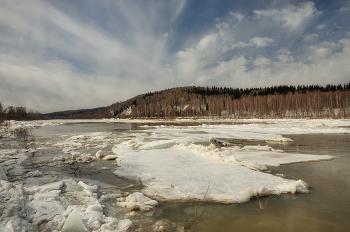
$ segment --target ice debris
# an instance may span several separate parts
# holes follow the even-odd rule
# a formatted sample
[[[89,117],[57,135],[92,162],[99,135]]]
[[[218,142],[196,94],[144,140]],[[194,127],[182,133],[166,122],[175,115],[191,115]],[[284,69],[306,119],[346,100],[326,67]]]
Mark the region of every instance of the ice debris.
[[[159,203],[155,200],[153,200],[143,195],[143,194],[139,192],[135,192],[124,198],[118,198],[118,205],[122,207],[124,207],[131,211],[132,210],[138,210],[147,211],[154,207],[154,206],[158,204]]]
[[[75,210],[74,209],[70,215],[69,215],[64,224],[62,230],[62,232],[88,232],[88,231],[81,219],[79,213]]]
[[[108,155],[102,158],[105,160],[114,160],[118,158],[118,156],[116,155]]]
[[[285,138],[281,136],[282,137],[271,137],[266,139],[265,141],[268,143],[273,143],[277,142],[284,143],[289,143],[293,142],[293,140],[289,138]]]
[[[3,169],[2,165],[0,165],[0,180],[3,180],[8,181],[7,177]]]
[[[98,150],[100,151],[96,152],[96,157],[99,158],[103,158],[104,156],[104,152],[102,150]]]

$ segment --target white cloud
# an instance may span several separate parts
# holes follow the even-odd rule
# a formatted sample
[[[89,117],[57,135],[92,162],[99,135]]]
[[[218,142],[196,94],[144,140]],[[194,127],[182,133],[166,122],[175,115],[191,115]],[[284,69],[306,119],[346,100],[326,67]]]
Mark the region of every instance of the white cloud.
[[[221,85],[230,86],[234,80],[238,81],[238,80],[242,79],[241,74],[245,73],[247,69],[246,65],[250,62],[243,57],[241,56],[239,57],[235,57],[230,60],[231,61],[225,62],[221,62],[215,67],[207,70],[203,70],[199,72],[199,76],[197,81],[198,83],[203,85],[207,83],[219,82],[220,84]]]
[[[226,22],[221,22],[217,24],[216,23],[216,28],[220,29],[218,30],[223,30],[228,28],[229,26],[230,25]]]
[[[259,55],[255,60],[249,60],[241,56],[233,58],[226,62],[221,62],[216,67],[201,71],[198,79],[198,83],[210,83],[213,85],[243,87],[257,87],[275,85],[291,84],[296,85],[301,84],[313,84],[317,83],[323,85],[331,83],[346,83],[349,81],[348,76],[350,69],[350,39],[342,39],[337,43],[327,42],[321,43],[313,49],[310,49],[310,52],[323,52],[316,48],[329,48],[333,47],[333,50],[311,61],[311,63],[303,63],[295,60],[290,51],[282,49],[276,54],[277,60],[273,62],[269,59]],[[254,68],[250,69],[246,68],[253,62]],[[342,48],[341,51],[335,52],[334,48]]]
[[[327,42],[322,42],[316,45],[311,45],[309,48],[310,52],[311,50],[311,55],[307,58],[310,60],[316,61],[324,59],[328,57],[333,54],[335,50],[339,49],[343,46],[342,45],[341,43]]]
[[[176,86],[195,85],[217,85],[239,87],[255,87],[282,84],[328,83],[331,75],[333,84],[347,81],[349,71],[350,41],[345,39],[337,42],[324,42],[315,44],[313,39],[324,40],[323,33],[315,34],[294,30],[290,33],[271,23],[273,21],[288,29],[303,29],[307,22],[320,13],[312,2],[307,2],[294,6],[289,5],[283,8],[253,11],[257,17],[247,17],[242,13],[235,11],[216,19],[215,26],[203,29],[200,34],[193,31],[193,36],[184,35],[176,23],[186,5],[186,1],[179,2],[175,0],[167,4],[152,4],[137,1],[132,4],[127,1],[102,2],[117,11],[120,22],[114,18],[109,22],[116,30],[110,31],[90,20],[83,20],[74,14],[56,8],[44,1],[4,1],[0,3],[0,93],[0,99],[6,105],[21,105],[45,112],[56,110],[72,109],[108,105],[116,101],[125,100],[138,94]],[[302,35],[305,41],[312,41],[300,45],[299,49],[293,50]],[[325,24],[319,24],[315,27],[319,30],[326,28]],[[312,43],[307,49],[303,48]],[[279,46],[287,48],[281,50]],[[308,58],[307,63],[302,62]]]
[[[244,17],[245,16],[241,13],[240,12],[234,13],[232,11],[228,13],[230,14],[230,15],[238,20],[238,23],[241,22]]]
[[[255,59],[254,64],[254,66],[266,66],[271,64],[271,60],[260,55]]]
[[[213,62],[213,60],[216,60],[216,51],[217,46],[216,41],[219,34],[212,33],[202,38],[197,44],[195,48],[188,48],[184,51],[179,51],[177,54],[177,63],[176,65],[177,71],[181,77],[181,79],[184,79],[195,76],[197,72],[202,69],[207,65]]]
[[[274,43],[274,40],[270,38],[264,37],[255,37],[251,39],[250,39],[248,43],[247,43],[240,41],[234,44],[232,44],[229,46],[225,46],[222,48],[222,52],[225,52],[230,51],[236,48],[239,48],[251,46],[255,46],[261,48],[269,46]]]
[[[148,22],[148,18],[141,12],[138,17],[147,19],[129,23],[124,34],[128,39],[124,41],[94,24],[86,22],[65,13],[45,2],[39,1],[10,1],[1,3],[0,12],[0,24],[2,24],[0,36],[1,43],[0,48],[0,100],[6,105],[19,105],[45,112],[56,110],[71,109],[109,105],[118,100],[125,100],[139,93],[170,87],[172,81],[163,81],[162,78],[171,79],[171,71],[163,66],[165,51],[167,33],[159,34],[159,29],[154,26],[154,30],[141,26]],[[159,21],[159,14],[158,18],[152,14],[153,22]],[[131,13],[132,9],[128,9],[127,13]],[[172,1],[174,6],[178,1]],[[170,13],[169,18],[173,18]]]
[[[344,2],[344,4],[339,10],[339,12],[345,12],[350,11],[350,2],[346,1],[348,2]]]
[[[316,29],[321,30],[325,28],[327,26],[324,24],[318,24],[316,27]]]
[[[271,18],[276,22],[282,24],[282,26],[287,28],[296,29],[298,28],[312,18],[320,14],[321,12],[317,10],[314,3],[312,2],[304,2],[298,5],[299,6],[290,5],[285,8],[277,10],[278,9],[262,10],[255,10],[253,11],[255,15],[259,18],[264,18],[262,17]]]
[[[208,35],[203,38],[199,41],[197,46],[196,49],[200,51],[203,51],[209,48],[209,46],[215,46],[216,44],[216,42],[217,34],[213,34],[215,33]]]
[[[281,49],[278,51],[279,55],[277,57],[280,62],[283,63],[290,63],[294,61],[294,57],[293,57],[291,52],[285,49]]]
[[[258,47],[266,47],[272,44],[274,41],[273,39],[265,37],[264,38],[260,37],[254,37],[254,38],[250,40],[250,44],[251,43]]]
[[[318,38],[320,36],[318,34],[314,33],[309,33],[303,36],[304,37],[303,41],[310,41]]]

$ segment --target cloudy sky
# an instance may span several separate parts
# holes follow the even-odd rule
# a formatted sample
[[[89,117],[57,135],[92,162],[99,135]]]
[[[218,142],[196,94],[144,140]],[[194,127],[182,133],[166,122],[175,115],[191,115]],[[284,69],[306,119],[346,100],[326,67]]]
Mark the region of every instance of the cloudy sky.
[[[101,0],[97,1],[87,0],[50,0],[44,1],[0,0],[0,101],[6,106],[23,106],[43,113],[61,110],[88,108],[106,106],[118,101],[122,101],[143,93],[174,87],[194,85],[199,86],[260,87],[287,84],[337,84],[350,82],[350,0],[331,0],[303,1],[293,0],[234,0],[230,1],[210,0],[169,0],[119,1]]]

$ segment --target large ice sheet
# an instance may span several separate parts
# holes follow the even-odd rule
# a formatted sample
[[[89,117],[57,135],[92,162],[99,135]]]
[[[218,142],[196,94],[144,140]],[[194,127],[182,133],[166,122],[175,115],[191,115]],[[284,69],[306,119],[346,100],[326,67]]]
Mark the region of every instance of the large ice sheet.
[[[160,200],[203,200],[207,200],[229,203],[246,202],[253,196],[272,194],[303,192],[308,192],[307,185],[302,181],[289,180],[274,176],[270,174],[254,171],[245,167],[223,163],[216,163],[209,159],[194,155],[189,151],[177,149],[160,149],[155,152],[154,150],[138,151],[130,150],[121,154],[122,158],[121,167],[117,168],[114,174],[129,178],[138,179],[146,186],[144,193],[147,195]],[[206,193],[209,185],[209,190],[207,196]]]

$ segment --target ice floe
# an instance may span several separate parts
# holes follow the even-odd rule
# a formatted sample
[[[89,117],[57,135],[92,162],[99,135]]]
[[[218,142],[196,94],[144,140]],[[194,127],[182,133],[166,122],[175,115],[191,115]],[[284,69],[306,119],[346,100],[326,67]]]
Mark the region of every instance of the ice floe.
[[[147,188],[142,191],[148,196],[162,200],[203,200],[209,185],[209,191],[206,197],[206,200],[216,201],[228,203],[239,203],[248,201],[252,197],[258,196],[259,191],[262,187],[267,189],[270,194],[278,194],[290,192],[308,192],[307,185],[300,181],[288,180],[266,173],[258,172],[242,166],[223,163],[212,162],[212,160],[202,157],[194,156],[191,151],[175,149],[163,149],[156,152],[146,150],[140,151],[130,151],[122,154],[120,167],[113,172],[116,174],[128,178],[132,178],[140,180]]]

